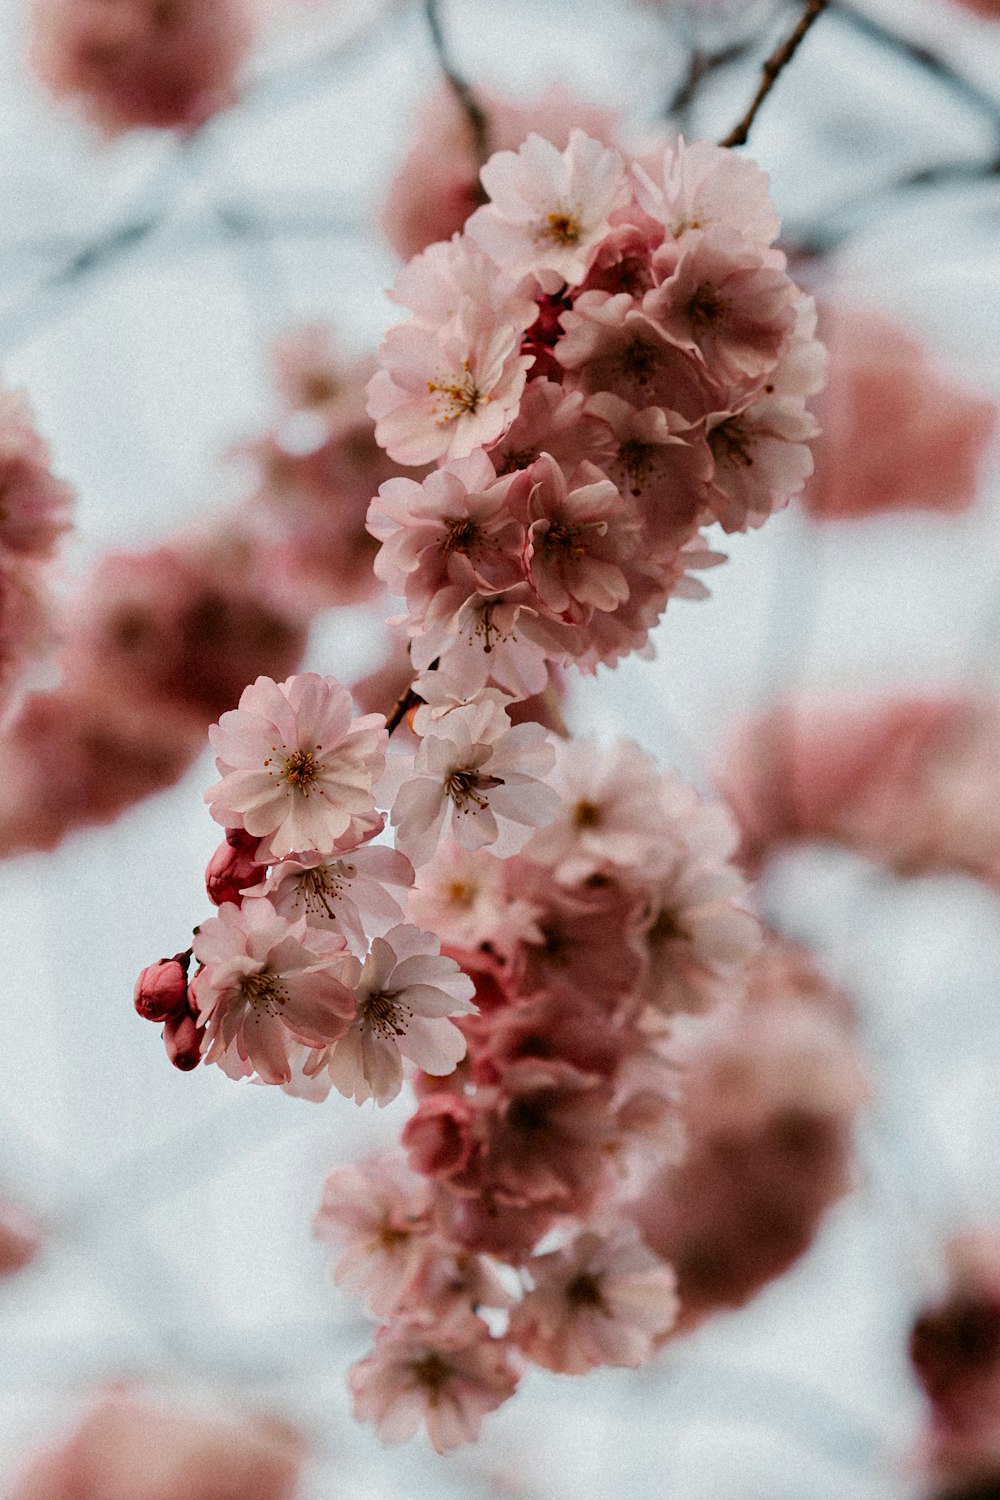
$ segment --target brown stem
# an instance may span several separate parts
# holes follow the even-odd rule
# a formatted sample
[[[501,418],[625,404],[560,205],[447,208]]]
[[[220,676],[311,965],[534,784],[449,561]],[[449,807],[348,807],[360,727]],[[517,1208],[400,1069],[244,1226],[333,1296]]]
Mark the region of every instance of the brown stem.
[[[757,114],[781,73],[793,57],[812,26],[826,8],[828,0],[805,0],[804,10],[797,25],[787,39],[768,57],[763,65],[761,82],[756,95],[745,115],[728,135],[718,143],[722,146],[730,148],[745,144]]]
[[[456,71],[450,60],[439,13],[439,0],[425,0],[425,14],[432,41],[442,72],[466,116],[471,132],[475,153],[479,165],[483,165],[490,155],[487,118],[468,82]]]
[[[407,713],[422,701],[416,693],[411,685],[406,688],[388,715],[386,721],[386,726],[389,736],[402,723]]]

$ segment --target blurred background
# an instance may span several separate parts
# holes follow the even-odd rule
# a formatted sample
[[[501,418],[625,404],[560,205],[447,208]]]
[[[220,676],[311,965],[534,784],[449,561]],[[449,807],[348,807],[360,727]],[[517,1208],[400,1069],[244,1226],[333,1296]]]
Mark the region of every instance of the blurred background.
[[[695,1500],[872,1500],[910,1495],[922,1403],[905,1361],[913,1310],[935,1288],[941,1242],[962,1225],[1000,1223],[1000,905],[995,892],[961,875],[901,879],[842,849],[807,847],[773,861],[765,874],[764,907],[779,929],[808,942],[856,1002],[875,1095],[860,1134],[855,1190],[831,1210],[810,1253],[741,1312],[714,1319],[643,1372],[605,1370],[578,1381],[533,1371],[475,1448],[439,1460],[421,1440],[394,1451],[352,1420],[345,1371],[370,1345],[369,1321],[330,1281],[327,1253],[310,1234],[327,1172],[396,1141],[406,1100],[377,1113],[334,1096],[322,1106],[231,1083],[214,1069],[177,1073],[130,1005],[137,970],[182,946],[205,908],[200,874],[218,839],[201,797],[214,774],[207,750],[179,783],[49,851],[19,854],[0,863],[3,997],[0,1186],[39,1215],[48,1238],[31,1266],[0,1284],[0,1495],[38,1443],[68,1428],[95,1388],[120,1379],[285,1415],[305,1433],[311,1451],[303,1497],[525,1496],[525,1500],[682,1495]],[[267,348],[299,322],[329,319],[346,358],[371,354],[395,313],[384,295],[399,263],[377,228],[380,203],[408,145],[414,114],[441,77],[423,5],[383,0],[271,4],[236,103],[190,137],[141,129],[109,141],[43,92],[25,67],[27,20],[19,0],[2,0],[0,37],[0,374],[29,393],[58,470],[79,493],[63,588],[111,548],[139,547],[202,523],[240,494],[227,451],[266,428],[276,406]],[[1000,25],[949,0],[858,0],[857,14],[822,16],[762,111],[749,150],[767,171],[797,275],[810,289],[879,310],[899,323],[949,377],[981,397],[1000,396]],[[708,792],[736,722],[780,693],[997,690],[1000,613],[1000,458],[995,441],[981,464],[977,500],[962,515],[903,510],[820,526],[794,504],[759,533],[719,539],[730,560],[710,576],[711,601],[672,603],[656,635],[656,656],[571,685],[567,716],[575,732],[631,737]],[[693,54],[747,46],[703,80],[682,121],[688,137],[722,137],[753,97],[762,58],[794,22],[798,6],[629,4],[624,0],[456,0],[439,8],[452,62],[470,82],[526,98],[556,80],[586,100],[619,109],[634,140],[662,131]],[[349,682],[378,665],[385,645],[379,605],[329,609],[314,621],[305,665]],[[944,75],[867,32],[858,13],[945,60]]]

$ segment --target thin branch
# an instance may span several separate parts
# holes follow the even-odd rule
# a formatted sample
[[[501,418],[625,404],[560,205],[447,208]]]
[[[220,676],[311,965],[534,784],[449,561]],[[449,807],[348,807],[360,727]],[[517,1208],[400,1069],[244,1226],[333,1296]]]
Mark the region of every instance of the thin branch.
[[[796,27],[786,40],[763,63],[761,84],[746,114],[728,135],[718,143],[724,147],[735,147],[745,144],[757,114],[773,88],[780,74],[792,59],[812,26],[827,7],[828,0],[805,0],[804,10]]]
[[[436,55],[443,74],[465,114],[469,125],[476,157],[481,166],[486,161],[490,153],[488,138],[488,120],[468,82],[455,69],[450,58],[439,14],[439,0],[425,0],[424,11]]]
[[[867,14],[858,10],[847,0],[828,0],[828,10],[857,32],[888,50],[894,51],[921,69],[960,98],[972,108],[989,119],[995,129],[1000,134],[1000,101],[984,90],[935,52],[898,34]]]
[[[666,114],[671,115],[680,115],[685,113],[693,103],[704,81],[716,72],[745,57],[749,49],[749,43],[740,42],[713,52],[704,52],[696,48],[691,51],[686,74],[666,106]]]
[[[412,686],[408,686],[387,716],[386,727],[390,736],[400,725],[409,711],[423,701],[416,693]]]

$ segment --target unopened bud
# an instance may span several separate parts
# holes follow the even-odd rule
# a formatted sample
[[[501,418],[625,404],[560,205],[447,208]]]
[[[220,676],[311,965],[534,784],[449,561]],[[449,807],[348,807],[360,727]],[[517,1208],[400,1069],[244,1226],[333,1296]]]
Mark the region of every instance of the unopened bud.
[[[204,1035],[204,1028],[199,1028],[195,1018],[189,1011],[168,1020],[164,1028],[163,1041],[170,1062],[181,1071],[191,1071],[201,1062],[201,1045]]]
[[[162,960],[144,969],[137,979],[134,991],[134,1006],[139,1015],[152,1022],[163,1022],[187,1009],[187,998],[186,955]]]
[[[229,902],[240,906],[242,890],[260,883],[266,876],[266,866],[255,861],[260,839],[240,829],[229,829],[223,842],[212,857],[206,870],[206,887],[209,898],[217,907]]]

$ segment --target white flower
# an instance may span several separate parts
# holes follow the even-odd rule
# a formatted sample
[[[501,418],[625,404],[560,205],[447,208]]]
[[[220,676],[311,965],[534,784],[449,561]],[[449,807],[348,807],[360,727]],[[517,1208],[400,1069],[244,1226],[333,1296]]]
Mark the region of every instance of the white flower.
[[[559,805],[558,794],[540,779],[553,767],[556,752],[548,734],[537,723],[511,727],[506,713],[491,696],[488,700],[453,710],[436,722],[422,741],[414,759],[412,776],[399,787],[391,815],[398,845],[418,867],[431,858],[449,814],[451,835],[464,847],[472,849],[494,844],[502,855],[518,852],[535,828],[550,820]]]
[[[480,177],[492,201],[470,216],[466,232],[505,270],[513,274],[536,273],[546,291],[556,291],[561,282],[577,285],[585,279],[598,245],[610,230],[610,215],[627,201],[629,191],[625,169],[620,154],[574,129],[564,152],[532,132],[517,152],[497,152],[484,167]]]
[[[404,1057],[435,1076],[450,1074],[466,1052],[465,1037],[447,1017],[475,1013],[473,982],[452,959],[440,955],[438,938],[405,924],[392,928],[384,938],[376,938],[355,985],[356,1015],[345,1036],[332,1047],[306,1064],[306,1075],[318,1076],[324,1068],[336,1089],[360,1103],[372,1097],[381,1106],[396,1097],[402,1084]]]

